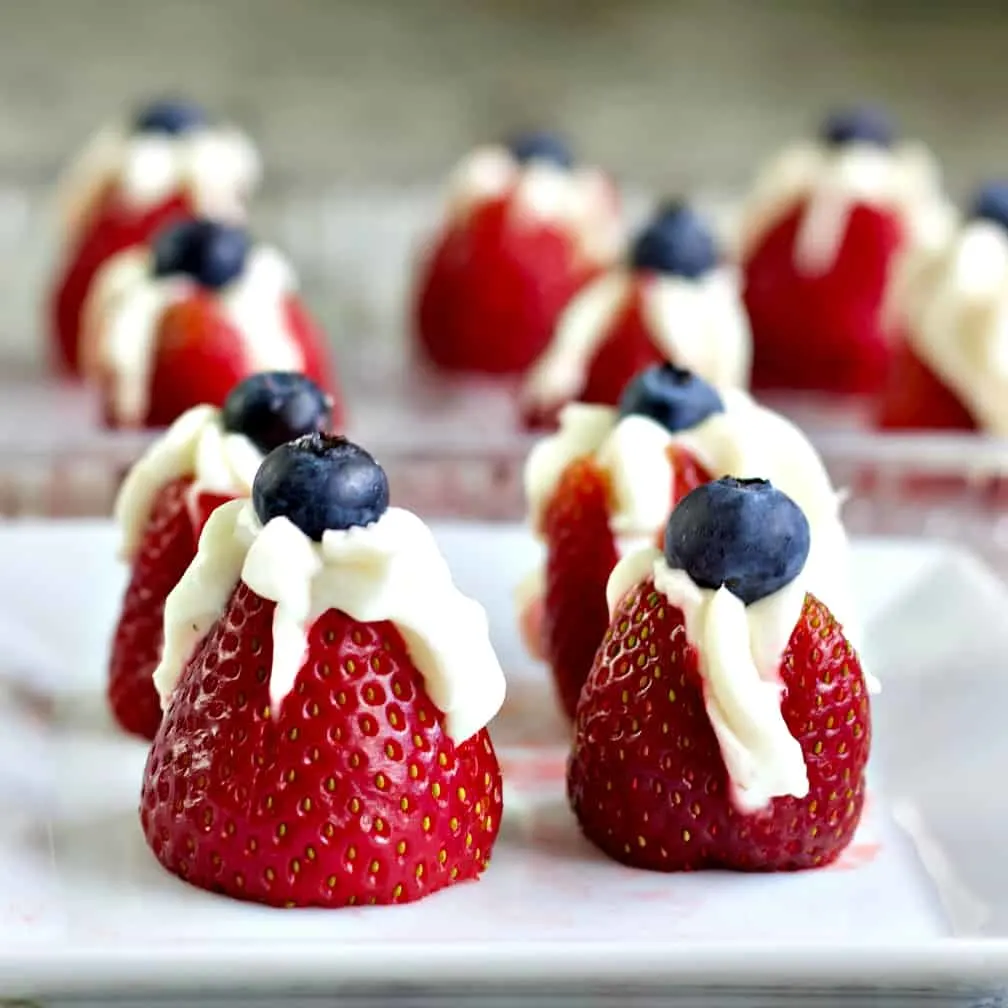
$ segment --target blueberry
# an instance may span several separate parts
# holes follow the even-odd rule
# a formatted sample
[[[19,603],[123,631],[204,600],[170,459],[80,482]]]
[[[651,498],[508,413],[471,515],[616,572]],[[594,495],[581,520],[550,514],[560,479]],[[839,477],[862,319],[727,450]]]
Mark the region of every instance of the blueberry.
[[[312,433],[274,449],[266,456],[253,482],[252,499],[257,516],[264,525],[277,516],[285,516],[313,541],[321,541],[325,530],[342,530],[375,522],[386,512],[389,502],[389,489],[385,471],[368,452],[343,437]]]
[[[701,217],[680,201],[673,201],[663,205],[634,241],[630,253],[631,265],[638,269],[646,269],[689,278],[698,278],[718,265],[718,252],[713,235]]]
[[[697,375],[668,363],[648,367],[633,378],[623,391],[619,406],[620,416],[641,415],[649,417],[661,424],[671,433],[693,428],[714,413],[723,412],[724,407],[719,393],[709,384]]]
[[[199,105],[185,100],[171,99],[165,99],[152,102],[140,110],[134,118],[133,131],[137,133],[159,133],[171,135],[178,135],[205,125],[208,120],[205,112]]]
[[[693,490],[674,509],[667,524],[664,542],[664,554],[670,569],[683,569],[698,586],[711,589],[725,587],[747,605],[769,596],[794,580],[804,567],[810,548],[810,528],[806,517],[796,503],[766,480],[723,478]]]
[[[243,229],[215,221],[200,219],[176,222],[159,231],[153,240],[153,272],[156,277],[180,274],[188,275],[201,285],[213,289],[219,289],[240,276],[243,271],[250,244],[247,232]]]
[[[870,144],[883,148],[891,147],[895,138],[895,130],[892,122],[884,110],[876,106],[856,106],[835,111],[828,116],[822,127],[821,137],[829,146],[840,146],[852,143]]]
[[[971,203],[968,216],[973,219],[983,219],[991,221],[1003,227],[1008,228],[1008,180],[998,180],[985,183],[976,192]]]
[[[327,430],[332,420],[332,403],[323,391],[305,375],[292,372],[265,372],[252,375],[236,385],[225,400],[222,411],[222,422],[225,430],[245,435],[265,454],[285,443],[310,434]]]
[[[507,145],[513,156],[518,162],[523,164],[534,159],[548,162],[570,170],[574,161],[573,154],[563,138],[555,134],[544,131],[531,131],[515,135],[509,140]]]

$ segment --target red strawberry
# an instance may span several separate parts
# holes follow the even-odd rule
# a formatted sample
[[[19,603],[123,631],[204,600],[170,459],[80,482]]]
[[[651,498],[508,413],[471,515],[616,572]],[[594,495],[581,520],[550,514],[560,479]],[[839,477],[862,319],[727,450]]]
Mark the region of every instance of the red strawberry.
[[[138,213],[124,204],[111,189],[90,214],[81,233],[67,257],[52,294],[51,316],[53,350],[58,366],[74,375],[80,374],[79,346],[81,313],[91,284],[99,270],[112,256],[136,246],[146,244],[153,234],[172,221],[190,216],[193,210],[185,195],[181,194]]]
[[[152,681],[152,674],[160,659],[164,602],[193,558],[199,533],[210,512],[228,498],[199,494],[195,515],[190,511],[189,502],[192,478],[185,477],[166,484],[157,495],[135,556],[112,646],[108,695],[112,711],[118,723],[127,731],[149,739],[153,738],[161,719],[160,703]]]
[[[917,355],[903,335],[897,335],[893,342],[893,358],[888,380],[883,393],[879,422],[882,428],[898,429],[976,430],[977,423],[955,393],[951,391]]]
[[[804,609],[779,665],[785,691],[781,710],[786,724],[803,749],[810,787],[807,798],[774,798],[766,810],[750,814],[739,812],[730,799],[728,774],[705,708],[697,652],[687,639],[682,612],[668,604],[649,579],[627,594],[615,611],[577,710],[575,745],[568,771],[568,793],[585,835],[611,857],[635,867],[666,871],[723,867],[742,870],[794,870],[829,864],[848,845],[858,824],[865,798],[865,771],[871,736],[869,705],[861,665],[831,613],[812,596],[806,596]]]
[[[633,377],[647,367],[664,359],[651,337],[649,328],[644,318],[642,304],[643,288],[637,281],[630,296],[626,298],[621,309],[609,326],[605,337],[592,358],[588,368],[585,388],[579,396],[580,401],[616,406],[624,389]]]
[[[573,720],[581,692],[609,622],[606,594],[608,579],[619,558],[616,543],[610,528],[611,505],[609,479],[592,459],[581,459],[571,464],[564,473],[546,509],[541,530],[546,543],[546,592],[542,623],[545,658],[549,663],[558,695],[565,713]],[[673,446],[669,452],[675,481],[670,490],[670,504],[674,504],[694,488],[710,480],[710,475],[687,451]],[[663,528],[655,531],[660,541]]]
[[[416,308],[417,339],[423,353],[434,365],[450,372],[519,373],[527,369],[547,346],[559,314],[576,291],[593,275],[595,266],[581,259],[574,237],[558,226],[518,218],[508,197],[488,201],[475,208],[462,222],[449,224],[436,241],[420,275]]]
[[[503,791],[497,759],[485,729],[458,746],[444,733],[441,714],[429,699],[399,631],[389,622],[363,624],[330,609],[311,627],[305,659],[293,689],[276,713],[269,704],[268,673],[272,660],[273,605],[239,583],[227,607],[181,674],[147,761],[140,813],[145,838],[163,866],[193,884],[239,898],[286,906],[340,906],[413,901],[455,882],[477,878],[487,865],[500,825]]]
[[[608,623],[608,615],[605,591],[609,576],[618,561],[617,547],[609,525],[610,510],[608,477],[590,458],[572,463],[562,477],[545,512],[542,530],[547,545],[545,606],[543,624],[545,645],[556,689],[564,711],[573,718],[582,687]]]
[[[751,323],[754,353],[752,382],[754,388],[813,389],[839,393],[872,393],[883,387],[890,352],[881,321],[882,306],[893,261],[904,241],[902,225],[895,214],[864,205],[855,206],[849,215],[846,231],[834,262],[823,273],[807,274],[796,267],[797,234],[807,209],[804,202],[769,230],[744,261],[744,299]]]
[[[155,337],[155,354],[146,416],[141,421],[143,426],[155,428],[166,427],[191,407],[202,404],[220,406],[236,383],[258,370],[247,354],[242,335],[225,315],[217,300],[211,292],[199,288],[186,298],[167,307],[161,317]],[[332,377],[321,337],[307,313],[294,297],[289,297],[285,309],[291,331],[305,355],[305,374],[326,390],[332,388]],[[119,426],[122,421],[115,413],[106,388],[105,422],[110,426]],[[334,423],[342,425],[342,404],[334,396]]]

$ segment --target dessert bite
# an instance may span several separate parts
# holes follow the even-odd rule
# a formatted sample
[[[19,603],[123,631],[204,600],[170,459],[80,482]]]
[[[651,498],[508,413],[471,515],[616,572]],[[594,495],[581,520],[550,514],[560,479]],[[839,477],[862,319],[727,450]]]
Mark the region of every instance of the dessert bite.
[[[148,243],[154,233],[173,220],[198,215],[235,222],[244,219],[246,201],[261,175],[258,155],[250,140],[234,127],[211,123],[203,109],[188,101],[158,100],[137,111],[131,121],[112,124],[96,134],[65,172],[58,189],[58,206],[62,228],[63,260],[52,292],[51,321],[55,358],[62,371],[79,374],[79,336],[81,312],[95,274],[110,257],[126,249]]]
[[[153,677],[166,709],[145,769],[140,815],[146,841],[164,867],[195,886],[270,905],[332,907],[411,902],[457,882],[477,879],[486,867],[502,820],[501,772],[486,727],[504,702],[505,679],[490,643],[485,611],[458,590],[429,530],[412,512],[390,506],[386,473],[366,451],[344,439],[314,434],[280,447],[268,454],[255,479],[251,500],[226,503],[213,512],[202,533],[196,557],[166,602],[163,657]]]
[[[221,409],[208,405],[195,406],[180,417],[145,453],[124,479],[115,506],[115,517],[122,535],[121,557],[130,565],[130,574],[112,644],[108,688],[109,702],[116,721],[127,731],[152,740],[161,719],[161,704],[151,678],[161,656],[164,601],[192,561],[201,529],[212,511],[225,501],[249,496],[256,473],[266,452],[296,437],[332,428],[331,404],[321,389],[303,375],[292,373],[261,373],[244,380],[232,390]]]
[[[663,549],[648,547],[623,559],[609,580],[608,595],[612,618],[577,708],[575,743],[568,771],[568,794],[584,835],[610,857],[634,867],[668,872],[715,868],[751,871],[789,871],[823,866],[835,860],[852,840],[864,807],[871,728],[868,690],[858,657],[829,608],[814,593],[806,574],[813,532],[800,506],[766,480],[728,479],[700,486],[681,501],[669,517]]]
[[[1004,333],[1008,324],[1008,181],[987,183],[978,190],[964,219],[951,222],[945,233],[931,245],[914,248],[899,260],[890,299],[894,360],[880,406],[880,426],[892,429],[980,430],[1001,437],[1008,437],[1008,355],[1005,351]]]
[[[748,323],[739,293],[736,271],[723,263],[713,233],[698,214],[679,201],[663,205],[632,242],[627,260],[598,277],[575,296],[560,317],[552,342],[527,376],[523,395],[525,419],[532,427],[555,422],[556,411],[568,401],[615,405],[628,381],[645,366],[667,360],[719,386],[745,386],[748,382],[751,351]]]
[[[885,380],[890,353],[882,317],[883,302],[896,256],[930,230],[948,211],[940,192],[938,169],[923,144],[896,141],[893,125],[879,109],[865,108],[837,112],[827,120],[818,139],[788,146],[760,175],[742,211],[739,252],[743,273],[743,294],[753,334],[753,388],[814,390],[840,394],[868,394],[878,392]]]
[[[415,329],[420,356],[435,367],[450,372],[503,374],[524,372],[547,345],[561,311],[576,291],[619,254],[621,238],[618,201],[613,183],[598,169],[574,165],[572,153],[557,136],[536,133],[516,137],[508,144],[477,148],[456,168],[450,180],[444,221],[420,262],[415,305]]]
[[[245,229],[201,218],[177,222],[158,232],[150,248],[132,249],[111,258],[96,278],[84,309],[82,358],[85,372],[102,390],[105,422],[112,427],[166,427],[194,404],[222,405],[232,386],[251,373],[277,370],[302,372],[330,393],[335,392],[335,379],[323,335],[298,299],[295,273],[284,257],[271,246],[253,243]],[[336,422],[342,421],[342,406],[338,397],[333,401]]]
[[[544,562],[518,590],[519,619],[532,654],[547,660],[563,710],[572,718],[595,655],[609,622],[605,588],[619,558],[661,538],[670,508],[696,487],[722,476],[754,477],[762,472],[798,501],[812,525],[812,554],[805,575],[820,596],[828,599],[845,619],[848,615],[848,543],[840,517],[840,500],[815,450],[796,426],[777,414],[756,404],[742,389],[717,389],[695,375],[667,363],[646,369],[626,387],[619,408],[571,402],[560,411],[560,430],[539,442],[529,455],[524,474],[529,524],[544,546]]]

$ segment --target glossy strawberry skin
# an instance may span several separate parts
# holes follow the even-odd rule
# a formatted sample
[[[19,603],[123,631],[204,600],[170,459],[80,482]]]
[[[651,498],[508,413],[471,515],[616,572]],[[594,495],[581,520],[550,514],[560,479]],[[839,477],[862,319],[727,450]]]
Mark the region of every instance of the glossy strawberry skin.
[[[575,744],[568,770],[568,793],[584,834],[609,856],[634,867],[665,871],[723,868],[752,871],[784,871],[819,867],[835,860],[852,839],[863,809],[871,727],[867,692],[859,662],[828,610],[810,595],[783,657],[780,676],[786,689],[782,705],[784,720],[803,748],[811,788],[806,798],[776,798],[760,813],[740,813],[731,801],[727,771],[705,709],[696,651],[687,639],[681,612],[663,599],[650,579],[629,593],[618,606],[578,706]]]
[[[744,263],[743,295],[753,334],[753,387],[759,389],[807,389],[843,394],[877,393],[885,381],[889,357],[888,341],[880,318],[892,262],[903,244],[902,228],[896,216],[861,204],[852,209],[838,254],[828,271],[813,276],[799,271],[794,263],[797,235],[806,208],[804,202],[769,230]]]
[[[442,729],[440,714],[428,698],[400,634],[391,623],[360,624],[331,609],[310,629],[306,662],[278,713],[270,708],[268,689],[274,606],[239,583],[223,616],[205,637],[179,680],[147,761],[140,810],[142,829],[155,855],[167,869],[196,886],[269,905],[333,907],[413,901],[456,882],[476,879],[487,865],[500,824],[502,805],[500,770],[486,730],[456,746]]]
[[[573,238],[558,227],[528,222],[517,215],[509,199],[502,198],[481,203],[462,221],[449,223],[437,239],[420,272],[416,306],[416,335],[422,356],[444,371],[497,374],[523,373],[546,348],[563,307],[594,273],[594,268],[580,262]]]
[[[610,527],[610,490],[607,476],[590,458],[572,462],[564,474],[546,510],[542,530],[547,547],[546,590],[542,618],[543,657],[549,662],[560,704],[569,719],[574,718],[580,694],[593,663],[597,649],[610,623],[605,588],[620,555]],[[670,507],[697,486],[710,481],[710,475],[687,453],[674,447],[670,451],[675,483],[670,488]],[[662,540],[664,529],[658,529],[655,536]]]
[[[199,494],[194,510],[190,510],[192,479],[185,477],[166,484],[157,495],[132,564],[130,576],[112,643],[108,689],[110,707],[118,724],[130,733],[152,740],[161,720],[161,708],[151,677],[160,657],[164,601],[193,558],[199,533],[209,513],[227,499],[216,495]]]
[[[177,195],[139,213],[124,204],[112,190],[96,203],[67,257],[52,293],[51,314],[53,352],[57,369],[75,376],[80,374],[80,329],[82,309],[95,276],[101,268],[112,256],[148,242],[152,236],[166,224],[192,215],[192,206],[184,194]]]
[[[968,431],[978,429],[975,420],[960,400],[917,355],[903,335],[897,334],[893,340],[893,359],[879,414],[879,424],[882,428],[894,430],[951,430]]]
[[[565,472],[545,512],[542,530],[547,545],[545,606],[543,620],[543,639],[557,694],[564,712],[573,718],[582,687],[593,662],[596,649],[609,625],[605,591],[609,576],[618,560],[617,546],[609,526],[610,508],[610,487],[605,473],[589,458],[573,462]]]

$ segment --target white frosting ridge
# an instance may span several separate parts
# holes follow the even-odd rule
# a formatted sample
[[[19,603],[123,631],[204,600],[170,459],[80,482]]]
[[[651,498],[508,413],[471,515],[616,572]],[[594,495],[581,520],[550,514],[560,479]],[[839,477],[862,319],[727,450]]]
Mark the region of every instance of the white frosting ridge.
[[[659,550],[651,548],[625,558],[612,573],[607,590],[611,612],[628,591],[652,576],[657,590],[683,613],[687,635],[697,652],[705,707],[733,786],[733,800],[742,812],[757,812],[777,797],[806,797],[810,786],[801,746],[788,729],[781,710],[783,686],[779,676],[779,664],[801,615],[807,588],[802,574],[780,590],[747,607],[724,587],[714,590],[699,587],[684,571],[670,569]]]
[[[325,531],[321,543],[315,543],[282,516],[261,526],[249,501],[234,501],[217,508],[203,529],[196,558],[166,601],[163,657],[153,677],[164,707],[195,648],[222,613],[239,579],[263,598],[276,603],[273,625],[273,656],[269,682],[271,702],[277,708],[293,687],[305,658],[308,631],[318,618],[333,608],[360,622],[392,621],[399,630],[432,701],[445,714],[445,732],[459,744],[486,726],[504,703],[505,678],[489,640],[488,624],[483,607],[459,592],[427,526],[411,512],[391,507],[378,521],[367,527]]]
[[[892,316],[901,327],[915,352],[968,408],[980,427],[991,434],[1008,438],[1008,233],[992,220],[971,220],[947,234],[945,242],[911,249],[898,262],[890,304]]]
[[[801,271],[814,276],[829,271],[842,245],[851,211],[858,205],[868,205],[897,214],[909,239],[932,226],[932,217],[944,208],[937,165],[923,144],[905,143],[888,150],[860,142],[833,147],[822,142],[801,142],[787,148],[761,172],[743,209],[739,238],[741,259],[744,263],[766,233],[802,201],[806,203],[796,242],[795,263]]]
[[[129,250],[109,259],[97,275],[83,307],[82,356],[86,373],[110,383],[111,411],[126,426],[142,424],[148,408],[159,326],[165,310],[197,290],[196,282],[186,275],[152,276],[149,251]],[[242,340],[242,349],[250,371],[300,371],[304,365],[303,354],[287,324],[284,301],[296,288],[296,279],[287,261],[271,246],[253,246],[242,274],[215,294],[223,318],[232,325]]]
[[[751,360],[751,337],[747,318],[739,295],[737,271],[723,266],[697,279],[614,270],[590,284],[574,298],[559,319],[554,338],[527,378],[523,395],[529,403],[548,408],[577,398],[586,385],[592,359],[607,339],[628,298],[640,298],[642,320],[659,355],[719,386],[743,386],[748,382]]]
[[[72,237],[104,189],[112,184],[125,203],[141,212],[182,192],[187,193],[198,216],[241,221],[245,216],[244,201],[259,182],[262,167],[256,149],[246,134],[230,126],[199,126],[174,136],[157,133],[130,133],[124,124],[109,125],[97,132],[68,167],[59,183],[58,198],[65,233]]]
[[[475,149],[460,162],[450,176],[448,190],[448,211],[451,218],[462,219],[483,203],[496,199],[510,198],[512,212],[518,221],[542,222],[566,227],[575,237],[579,251],[588,263],[611,261],[618,255],[622,244],[623,234],[611,189],[603,173],[593,168],[566,169],[548,160],[533,158],[524,164],[517,161],[505,146],[487,145]]]
[[[126,560],[134,557],[150,516],[156,495],[167,484],[184,477],[191,477],[193,481],[189,491],[190,506],[195,508],[199,495],[204,493],[230,497],[247,497],[251,492],[251,486],[263,456],[245,435],[224,431],[220,421],[220,410],[205,404],[188,410],[159,438],[152,444],[128,473],[120,488],[114,507],[114,516],[122,534],[121,554]]]

